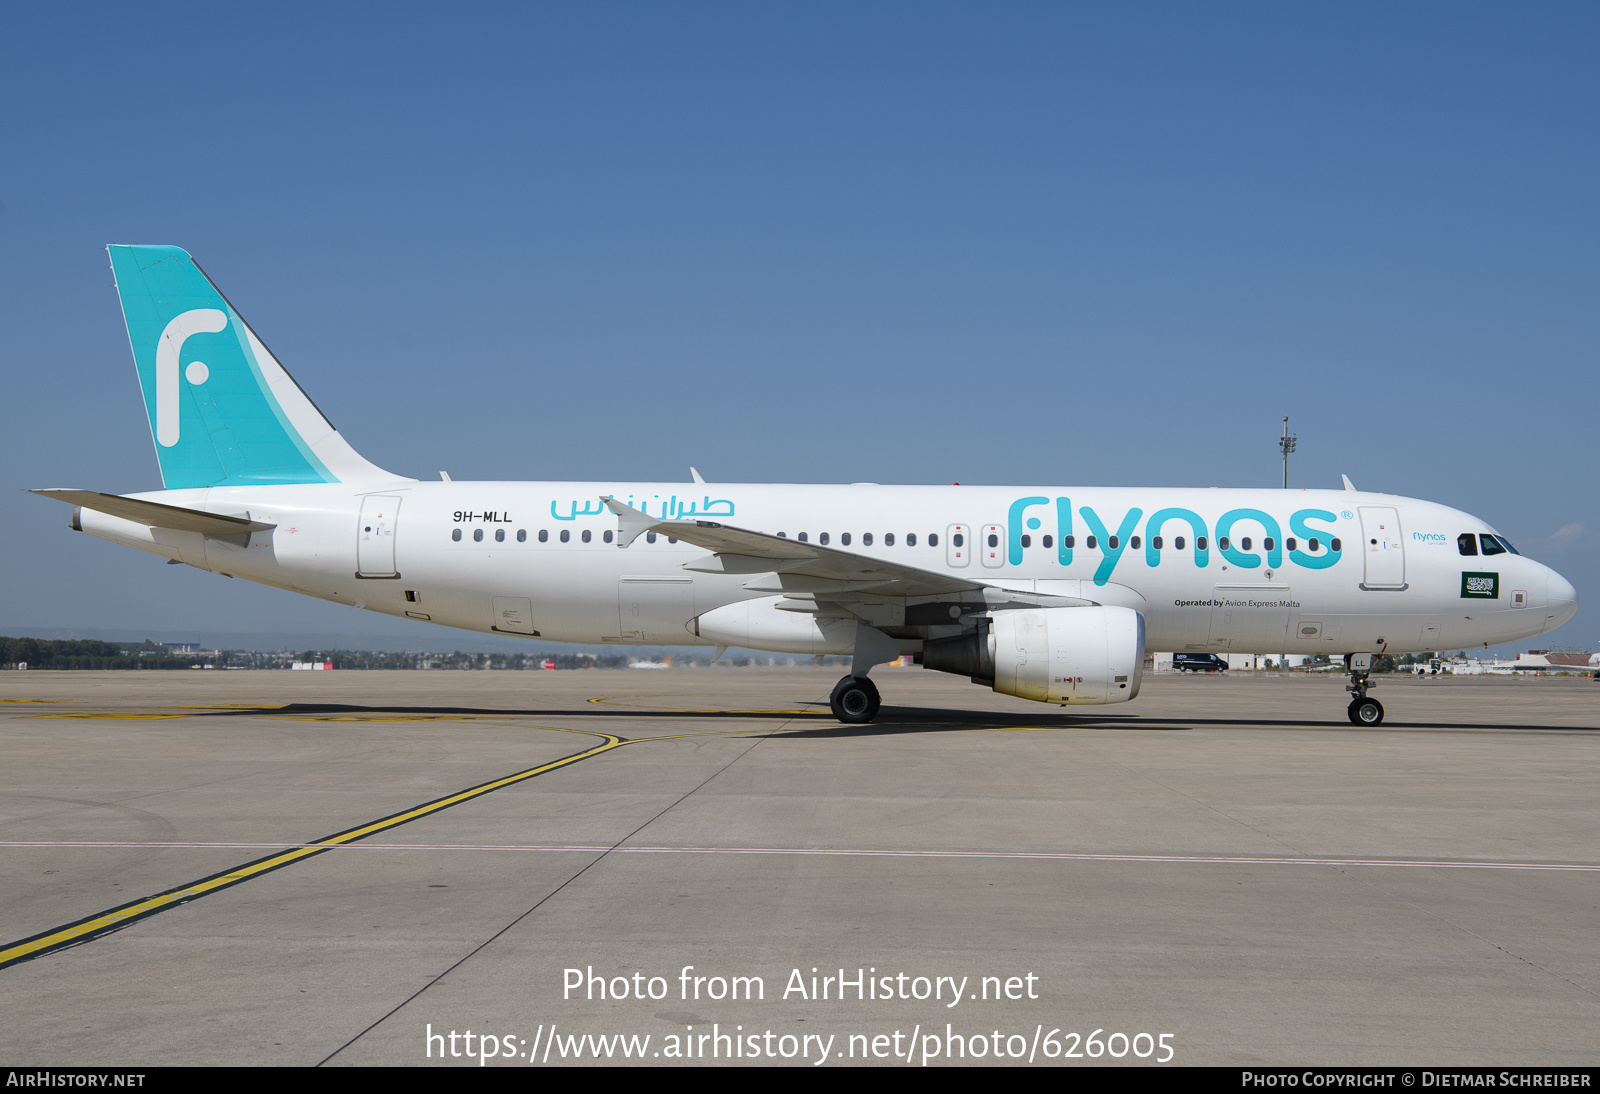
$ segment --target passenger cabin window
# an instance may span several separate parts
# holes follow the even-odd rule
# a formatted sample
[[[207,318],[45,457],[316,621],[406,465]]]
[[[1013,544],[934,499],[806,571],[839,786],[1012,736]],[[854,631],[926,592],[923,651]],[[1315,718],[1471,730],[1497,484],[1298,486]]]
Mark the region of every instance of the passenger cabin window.
[[[916,534],[912,533],[906,534],[906,542],[907,546],[915,546],[917,539]]]
[[[1342,546],[1340,538],[1334,538],[1331,542],[1330,547],[1332,552],[1337,553],[1342,553]]]
[[[1175,549],[1182,551],[1185,547],[1185,537],[1179,536],[1174,538]]]
[[[481,542],[483,539],[483,529],[475,529],[473,535],[474,542]]]
[[[990,534],[987,538],[987,543],[990,548],[998,547],[998,538],[996,534]]]
[[[1274,541],[1272,537],[1266,537],[1263,541],[1263,546],[1266,551],[1271,552],[1274,548]]]
[[[1129,545],[1131,549],[1138,550],[1141,542],[1140,537],[1136,536],[1130,537]]]
[[[1023,548],[1027,548],[1031,547],[1031,536],[1025,534],[1020,537],[1020,543]]]
[[[505,538],[505,530],[503,529],[496,529],[495,534],[495,542],[504,542]]]
[[[675,544],[679,541],[674,537],[670,537],[669,535],[668,540],[668,544]]]
[[[459,543],[462,539],[462,531],[459,527],[452,531],[452,540]]]
[[[1086,546],[1090,549],[1097,549],[1097,537],[1093,535],[1086,536]]]
[[[845,546],[850,546],[852,541],[851,533],[846,532],[841,534],[841,543]]]
[[[1219,550],[1226,551],[1229,549],[1229,537],[1223,536],[1217,540]]]
[[[544,542],[548,542],[548,530],[544,529],[541,529],[538,534],[538,541],[542,543]]]
[[[647,543],[655,543],[657,538],[657,533],[652,531],[646,533],[646,539]],[[563,533],[563,538],[565,538],[566,533]]]
[[[825,546],[830,544],[830,535],[827,531],[819,534],[819,543]]]
[[[864,533],[862,538],[864,546],[872,546],[873,542],[873,535],[870,533]]]
[[[804,532],[800,532],[797,536],[798,541],[803,543],[808,541],[808,533]]]
[[[938,547],[938,536],[935,532],[928,535],[928,545],[931,547]]]
[[[570,530],[564,529],[559,532],[559,538],[561,542],[566,543],[570,541]]]
[[[581,538],[582,542],[587,543],[591,542],[592,538],[592,530],[584,529],[581,534]]]
[[[1505,549],[1497,540],[1494,536],[1487,534],[1481,534],[1480,538],[1482,549],[1482,554],[1487,556],[1505,553]]]
[[[518,543],[526,542],[527,537],[527,533],[526,529],[518,529],[516,537]]]
[[[884,539],[886,546],[893,546],[895,542],[895,537],[893,533],[886,533]]]
[[[1307,544],[1309,552],[1316,553],[1320,548],[1320,542],[1315,536],[1314,538],[1309,539]]]
[[[614,531],[608,530],[603,533],[603,541],[606,543],[613,543]]]
[[[787,538],[786,532],[781,531],[777,533],[777,538]]]
[[[1046,549],[1053,547],[1053,536],[1049,535],[1044,535],[1041,540],[1042,546]]]
[[[1201,536],[1196,538],[1196,549],[1200,551],[1207,551],[1207,537]],[[1182,548],[1181,538],[1178,542],[1178,548]]]
[[[1291,551],[1297,550],[1297,540],[1292,537],[1287,539],[1285,544],[1287,549]],[[1271,539],[1268,539],[1268,549],[1270,550]]]
[[[953,546],[958,548],[964,546],[964,535],[960,533],[955,533],[953,536]]]
[[[1163,549],[1163,537],[1157,536],[1152,538],[1151,545],[1154,550],[1159,551]]]
[[[1075,546],[1075,536],[1070,534],[1062,537],[1062,545],[1068,549],[1073,549]]]
[[[1250,537],[1245,537],[1241,539],[1241,549],[1248,552],[1251,548],[1251,543],[1252,541]]]

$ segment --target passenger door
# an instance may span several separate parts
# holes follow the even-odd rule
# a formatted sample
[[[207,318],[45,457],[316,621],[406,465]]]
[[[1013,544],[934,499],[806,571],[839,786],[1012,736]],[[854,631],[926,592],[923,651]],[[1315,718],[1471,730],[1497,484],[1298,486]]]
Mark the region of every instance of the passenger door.
[[[1363,507],[1359,509],[1363,537],[1364,577],[1361,588],[1373,590],[1397,590],[1406,588],[1404,547],[1398,510],[1391,507]]]
[[[366,578],[396,578],[394,537],[397,514],[401,499],[393,496],[368,496],[363,499],[358,526],[358,540],[357,575]]]

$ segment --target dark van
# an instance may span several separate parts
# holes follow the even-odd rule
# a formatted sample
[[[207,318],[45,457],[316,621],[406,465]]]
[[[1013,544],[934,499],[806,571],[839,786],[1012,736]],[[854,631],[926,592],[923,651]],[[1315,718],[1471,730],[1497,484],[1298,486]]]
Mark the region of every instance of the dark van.
[[[1173,666],[1176,671],[1201,672],[1224,672],[1228,670],[1228,664],[1225,658],[1213,653],[1190,653],[1176,652],[1173,657]]]

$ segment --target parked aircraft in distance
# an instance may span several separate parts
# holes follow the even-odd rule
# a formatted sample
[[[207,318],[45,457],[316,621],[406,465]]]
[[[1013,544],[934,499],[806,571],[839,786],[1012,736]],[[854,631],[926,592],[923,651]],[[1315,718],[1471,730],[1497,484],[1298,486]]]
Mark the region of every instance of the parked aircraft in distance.
[[[367,462],[337,432],[186,252],[173,246],[108,247],[165,488],[124,497],[71,488],[35,491],[75,505],[70,527],[188,565],[358,607],[458,628],[572,643],[733,646],[788,653],[853,655],[852,667],[830,696],[834,714],[846,723],[871,721],[880,704],[869,670],[905,654],[1008,695],[1066,706],[1123,702],[1138,695],[1146,649],[1343,654],[1351,679],[1350,720],[1375,726],[1384,708],[1367,694],[1371,656],[1503,643],[1545,633],[1570,619],[1578,606],[1573,586],[1553,570],[1524,556],[1482,519],[1435,503],[1354,489],[1331,490],[733,484],[629,482],[432,482],[396,475]]]

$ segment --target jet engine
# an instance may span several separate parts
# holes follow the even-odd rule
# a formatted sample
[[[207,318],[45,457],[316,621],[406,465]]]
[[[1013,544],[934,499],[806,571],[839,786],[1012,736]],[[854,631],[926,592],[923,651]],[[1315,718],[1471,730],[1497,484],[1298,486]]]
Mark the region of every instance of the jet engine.
[[[1143,615],[1131,608],[1110,606],[1075,607],[1001,610],[982,620],[976,632],[925,642],[921,662],[926,668],[968,676],[1002,694],[1061,705],[1091,705],[1131,701],[1139,693],[1144,659],[1145,628]]]

